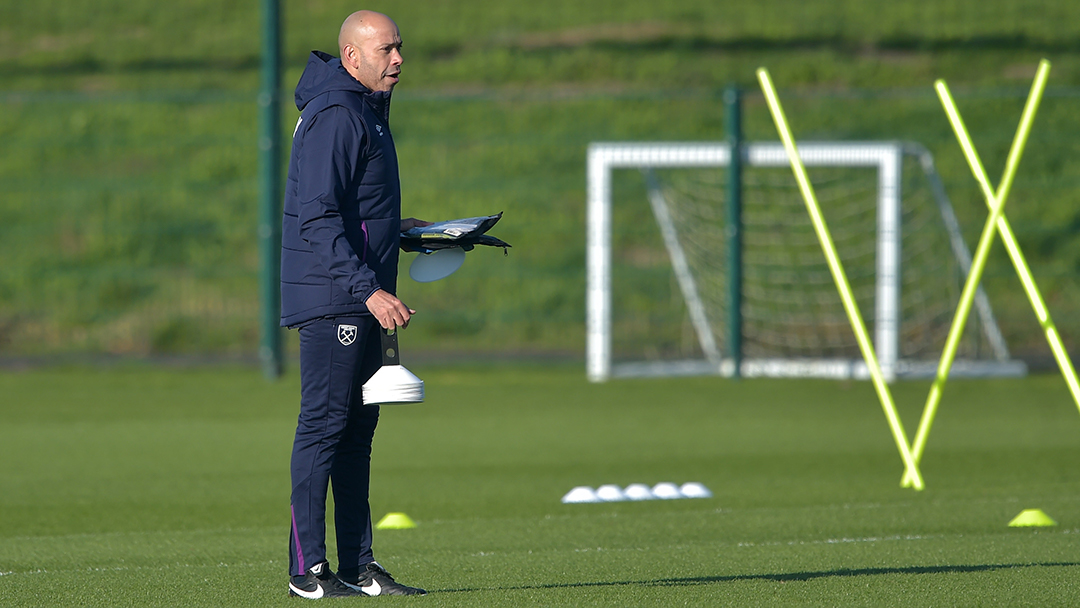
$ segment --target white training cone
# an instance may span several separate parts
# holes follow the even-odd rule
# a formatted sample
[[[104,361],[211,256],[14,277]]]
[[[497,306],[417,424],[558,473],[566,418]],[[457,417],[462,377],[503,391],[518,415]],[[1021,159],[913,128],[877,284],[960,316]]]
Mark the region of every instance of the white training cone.
[[[679,489],[682,496],[686,498],[711,498],[713,495],[711,491],[705,486],[698,482],[686,482]]]
[[[595,503],[600,501],[592,487],[584,486],[574,488],[562,498],[562,503],[566,504],[573,503]]]
[[[596,490],[596,496],[602,501],[608,502],[623,501],[627,499],[622,489],[618,485],[610,484],[600,486]]]
[[[657,484],[652,488],[652,492],[655,497],[661,499],[675,499],[682,498],[679,488],[676,484],[668,482],[662,482]]]
[[[644,500],[651,500],[655,498],[650,487],[641,483],[635,483],[627,486],[623,491],[624,494],[627,500],[635,501]]]

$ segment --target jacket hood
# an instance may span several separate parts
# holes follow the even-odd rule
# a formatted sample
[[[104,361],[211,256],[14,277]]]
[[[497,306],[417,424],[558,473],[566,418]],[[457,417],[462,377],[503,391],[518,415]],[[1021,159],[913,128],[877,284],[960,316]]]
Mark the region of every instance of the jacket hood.
[[[298,82],[295,92],[295,104],[301,112],[307,104],[317,96],[330,91],[352,91],[365,97],[373,106],[385,108],[389,102],[390,92],[373,92],[350,75],[342,65],[340,59],[320,51],[312,51],[305,69]]]

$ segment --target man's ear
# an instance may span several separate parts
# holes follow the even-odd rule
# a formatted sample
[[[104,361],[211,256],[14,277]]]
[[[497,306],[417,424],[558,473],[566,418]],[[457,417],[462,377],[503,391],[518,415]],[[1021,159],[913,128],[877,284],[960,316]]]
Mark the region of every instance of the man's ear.
[[[358,51],[354,45],[350,44],[347,44],[342,47],[342,53],[341,60],[351,67],[356,68],[358,64]]]

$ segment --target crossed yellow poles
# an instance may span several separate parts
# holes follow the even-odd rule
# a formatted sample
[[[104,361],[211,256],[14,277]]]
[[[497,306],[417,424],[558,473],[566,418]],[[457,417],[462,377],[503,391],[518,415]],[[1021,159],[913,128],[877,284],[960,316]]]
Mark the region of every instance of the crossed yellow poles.
[[[918,468],[966,322],[996,234],[1000,235],[1076,404],[1080,409],[1080,388],[1075,371],[1003,211],[1047,81],[1050,64],[1045,59],[1040,64],[1006,163],[1005,171],[995,193],[944,80],[937,80],[935,87],[973,173],[981,188],[990,211],[980,238],[924,409],[913,445],[909,444],[846,276],[767,70],[763,68],[757,69],[757,75],[832,274],[905,467],[901,486],[922,490],[924,483]]]

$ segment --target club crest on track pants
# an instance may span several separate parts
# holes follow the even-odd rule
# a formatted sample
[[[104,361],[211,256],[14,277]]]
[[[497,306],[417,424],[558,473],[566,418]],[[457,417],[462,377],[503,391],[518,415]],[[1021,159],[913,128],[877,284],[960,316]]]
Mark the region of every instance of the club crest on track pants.
[[[332,486],[335,505],[334,525],[337,540],[339,572],[350,574],[373,560],[371,547],[372,527],[368,498],[371,445],[379,414],[379,407],[362,405],[362,386],[381,366],[379,326],[372,316],[314,320],[300,328],[301,403],[291,460],[291,492],[290,573],[297,576],[326,558],[325,525],[328,488]]]

